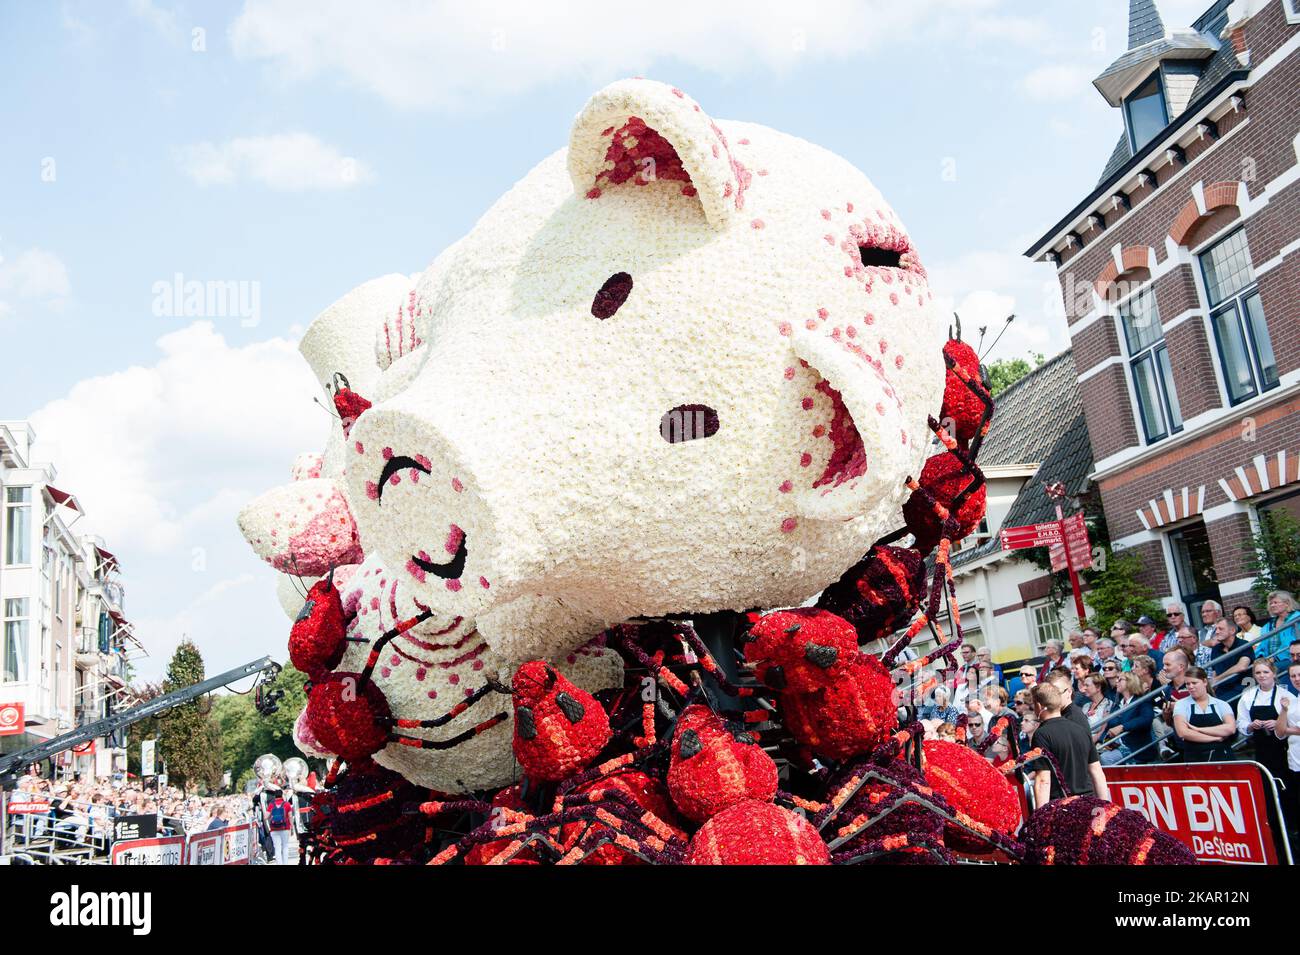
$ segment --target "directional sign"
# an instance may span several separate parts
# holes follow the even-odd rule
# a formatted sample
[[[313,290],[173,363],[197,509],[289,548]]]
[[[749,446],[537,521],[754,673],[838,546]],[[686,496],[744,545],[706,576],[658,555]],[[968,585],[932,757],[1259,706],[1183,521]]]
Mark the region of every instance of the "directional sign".
[[[1064,542],[1051,545],[1049,549],[1052,571],[1057,572],[1068,569],[1066,558],[1066,549],[1068,545],[1070,561],[1075,571],[1087,569],[1092,566],[1091,553],[1091,546],[1083,513],[1079,512],[1064,519],[1061,523],[1064,529]]]
[[[1004,528],[1000,531],[1002,549],[1009,550],[1045,546],[1062,542],[1063,536],[1059,522],[1052,522]]]

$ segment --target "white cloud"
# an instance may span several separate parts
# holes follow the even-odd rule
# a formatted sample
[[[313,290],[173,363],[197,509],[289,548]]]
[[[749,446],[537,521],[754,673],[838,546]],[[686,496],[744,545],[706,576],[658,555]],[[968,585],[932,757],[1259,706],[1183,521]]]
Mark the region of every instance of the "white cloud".
[[[345,0],[247,0],[231,29],[232,49],[239,58],[267,61],[287,81],[331,73],[400,107],[464,108],[545,84],[576,78],[596,85],[620,76],[647,73],[658,61],[671,61],[723,76],[759,69],[783,71],[805,63],[864,56],[922,26],[927,39],[942,35],[966,39],[976,31],[1014,41],[1042,33],[1026,18],[996,16],[1001,0],[826,0],[818,4],[754,3],[749,0],[667,0],[652,6],[578,0],[560,5],[518,0],[481,4],[450,1],[416,4],[392,0],[359,4]]]
[[[160,34],[170,39],[175,39],[180,36],[180,32],[175,11],[161,8],[157,6],[150,0],[131,0],[129,7],[131,14],[147,23]]]
[[[58,486],[75,494],[86,510],[75,530],[98,534],[122,562],[128,615],[152,656],[137,667],[143,676],[159,674],[182,632],[191,636],[204,652],[211,673],[269,653],[283,657],[286,621],[274,595],[274,577],[239,536],[235,517],[243,504],[266,489],[284,483],[296,452],[320,448],[334,420],[311,404],[318,386],[292,341],[280,337],[239,346],[229,344],[210,322],[198,322],[158,338],[158,361],[84,380],[31,416],[38,440],[33,457],[55,463]]]
[[[1040,352],[1050,357],[1069,345],[1066,323],[1054,269],[1049,265],[1029,261],[1013,248],[978,250],[962,254],[956,259],[927,266],[938,302],[961,317],[963,338],[975,344],[979,342],[981,326],[986,329],[984,347],[989,348],[1001,332],[1007,315],[1016,314],[1014,321],[986,356],[989,360],[1027,356],[1031,352]]]
[[[58,304],[72,293],[67,267],[57,255],[39,248],[32,248],[21,252],[12,262],[0,256],[0,295],[11,295],[20,299],[48,304]],[[5,304],[0,301],[0,309]]]
[[[1087,67],[1055,64],[1039,67],[1026,74],[1020,81],[1021,90],[1032,100],[1047,102],[1060,101],[1077,98],[1093,90],[1091,83],[1097,71]]]
[[[174,151],[174,157],[184,172],[200,186],[226,185],[245,178],[282,191],[327,190],[348,188],[373,179],[370,167],[354,158],[345,156],[335,147],[322,142],[313,135],[298,132],[267,136],[235,138],[221,144],[203,142],[180,147]]]

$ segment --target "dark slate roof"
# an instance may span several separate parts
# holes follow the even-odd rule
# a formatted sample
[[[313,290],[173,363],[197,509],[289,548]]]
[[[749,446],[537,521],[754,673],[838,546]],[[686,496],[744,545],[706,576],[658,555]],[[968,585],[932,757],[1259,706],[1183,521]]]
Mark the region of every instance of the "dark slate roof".
[[[1068,349],[1045,363],[997,397],[993,421],[977,460],[982,467],[1025,465],[1038,465],[1038,472],[1025,484],[1004,520],[1004,526],[1016,526],[1055,518],[1054,504],[1043,491],[1043,482],[1062,480],[1071,496],[1086,492],[1093,461],[1072,352]],[[995,536],[976,547],[966,548],[953,555],[952,562],[956,568],[1001,549],[995,528]]]
[[[1131,50],[1164,36],[1165,28],[1154,0],[1130,0],[1129,15],[1128,49]]]

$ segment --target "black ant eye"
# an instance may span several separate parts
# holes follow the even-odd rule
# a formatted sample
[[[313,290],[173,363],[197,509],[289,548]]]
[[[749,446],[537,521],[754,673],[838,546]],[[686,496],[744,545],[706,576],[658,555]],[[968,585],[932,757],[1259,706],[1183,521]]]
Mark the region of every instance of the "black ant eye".
[[[901,267],[901,252],[877,247],[860,246],[860,256],[863,265],[869,267],[880,267],[897,268]]]
[[[627,272],[619,272],[609,277],[596,294],[592,304],[591,311],[594,317],[603,320],[613,316],[624,303],[628,297],[633,287],[633,280]]]

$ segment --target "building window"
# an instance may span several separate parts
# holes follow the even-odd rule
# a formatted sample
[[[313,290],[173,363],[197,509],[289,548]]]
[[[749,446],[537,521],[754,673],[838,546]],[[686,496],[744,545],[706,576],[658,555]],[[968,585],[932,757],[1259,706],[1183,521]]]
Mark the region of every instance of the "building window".
[[[1230,402],[1236,404],[1277,386],[1279,382],[1277,365],[1263,310],[1244,229],[1238,229],[1200,255],[1201,263],[1213,326]]]
[[[1175,568],[1178,592],[1188,611],[1185,620],[1198,627],[1200,619],[1200,605],[1207,600],[1220,600],[1220,594],[1214,562],[1214,558],[1204,520],[1198,520],[1168,535]]]
[[[0,673],[6,683],[25,679],[27,670],[28,632],[27,607],[27,598],[9,598],[4,600],[4,636],[1,660],[4,669]]]
[[[1169,125],[1163,86],[1159,70],[1124,100],[1125,114],[1132,152],[1136,153]]]
[[[1149,445],[1183,429],[1183,421],[1153,289],[1149,286],[1120,307],[1119,313],[1129,354],[1132,379],[1146,441]]]
[[[1055,606],[1051,601],[1047,600],[1029,607],[1033,625],[1036,650],[1042,650],[1049,639],[1062,640],[1062,630],[1059,615]]]
[[[31,487],[8,487],[6,491],[6,512],[5,563],[9,565],[18,565],[29,564],[31,560],[30,553]]]

